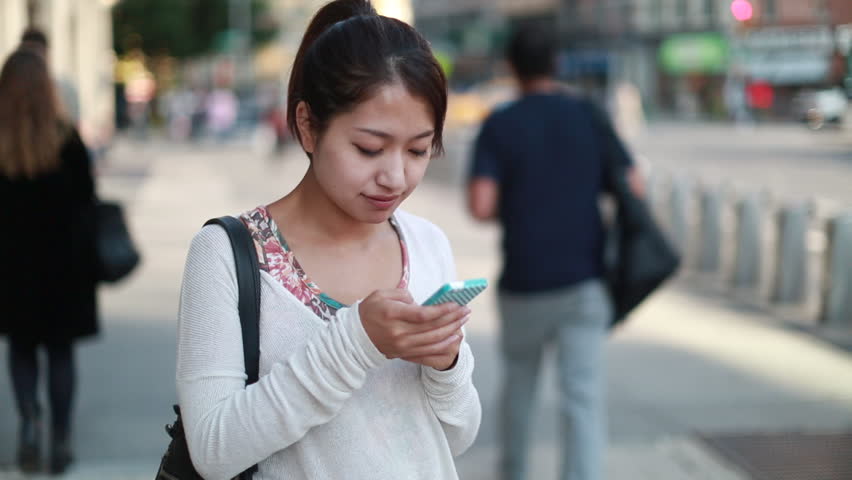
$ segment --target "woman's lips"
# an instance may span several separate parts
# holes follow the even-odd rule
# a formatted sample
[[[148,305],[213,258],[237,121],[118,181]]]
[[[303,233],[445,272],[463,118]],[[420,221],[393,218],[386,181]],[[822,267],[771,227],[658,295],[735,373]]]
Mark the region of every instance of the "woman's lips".
[[[375,207],[380,210],[386,210],[392,208],[396,203],[400,196],[378,196],[364,195],[365,198]]]

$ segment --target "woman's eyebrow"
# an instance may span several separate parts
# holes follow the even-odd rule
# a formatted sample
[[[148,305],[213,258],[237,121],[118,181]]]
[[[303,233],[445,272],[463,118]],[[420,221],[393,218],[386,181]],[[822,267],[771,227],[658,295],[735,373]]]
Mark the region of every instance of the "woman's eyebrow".
[[[366,133],[385,139],[389,139],[394,137],[390,133],[372,129],[366,128],[357,128],[357,130]],[[411,140],[415,140],[428,137],[434,135],[434,130],[429,130],[421,133],[412,137]]]

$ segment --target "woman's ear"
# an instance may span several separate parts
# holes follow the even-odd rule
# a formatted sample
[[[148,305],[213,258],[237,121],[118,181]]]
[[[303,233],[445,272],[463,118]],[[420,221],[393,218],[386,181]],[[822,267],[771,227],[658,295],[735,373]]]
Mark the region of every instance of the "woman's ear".
[[[306,153],[310,155],[314,152],[316,145],[316,138],[311,119],[312,115],[309,107],[306,102],[302,101],[297,105],[296,112],[296,123],[301,139],[302,146]]]

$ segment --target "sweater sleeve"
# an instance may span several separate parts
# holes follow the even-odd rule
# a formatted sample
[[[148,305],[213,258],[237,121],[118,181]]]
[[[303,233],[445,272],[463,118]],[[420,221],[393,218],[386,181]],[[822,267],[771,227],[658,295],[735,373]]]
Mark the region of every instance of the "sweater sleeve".
[[[203,228],[192,242],[184,274],[179,313],[177,367],[177,391],[192,461],[198,472],[206,479],[230,479],[244,470],[301,439],[311,428],[328,422],[334,418],[353,393],[363,386],[368,371],[388,361],[372,343],[363,328],[358,313],[358,305],[338,311],[336,319],[284,362],[276,364],[256,383],[247,387],[237,303],[238,295],[233,257],[227,236],[222,228],[212,226]]]
[[[434,412],[441,424],[454,457],[462,454],[471,446],[477,435],[481,420],[481,406],[479,396],[472,380],[472,374],[474,367],[474,357],[466,339],[461,344],[457,361],[453,369],[441,371],[425,366],[421,368],[421,377],[425,391]],[[443,283],[456,280],[456,270],[449,242],[445,235],[438,230],[440,240],[436,243],[439,247],[439,256],[442,260]]]

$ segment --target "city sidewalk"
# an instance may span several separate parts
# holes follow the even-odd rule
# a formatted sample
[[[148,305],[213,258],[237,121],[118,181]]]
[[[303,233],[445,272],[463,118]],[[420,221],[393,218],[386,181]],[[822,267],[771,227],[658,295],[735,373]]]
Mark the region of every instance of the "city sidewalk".
[[[696,434],[801,431],[842,431],[852,428],[852,383],[840,380],[852,377],[852,356],[809,337],[776,326],[762,313],[738,311],[722,300],[703,297],[673,284],[646,303],[624,328],[615,333],[608,349],[610,444],[606,465],[609,480],[730,480],[747,478],[702,445]],[[170,406],[174,401],[174,325],[181,277],[188,243],[206,218],[238,212],[278,198],[298,182],[307,163],[300,152],[291,149],[281,158],[261,158],[237,149],[122,143],[115,149],[101,179],[100,196],[125,200],[134,235],[144,254],[144,265],[125,283],[102,290],[103,334],[97,342],[82,344],[79,350],[80,388],[77,404],[75,434],[79,463],[63,479],[151,479],[168,440],[162,426],[173,419]],[[496,398],[502,370],[496,348],[497,327],[493,287],[473,303],[474,316],[467,331],[477,362],[474,380],[483,402],[483,424],[474,447],[457,461],[461,479],[495,479],[497,455]],[[405,209],[430,219],[446,230],[454,249],[460,278],[486,276],[494,281],[498,268],[498,229],[492,225],[475,225],[464,212],[462,192],[430,177],[406,203]],[[558,459],[558,410],[554,372],[549,364],[542,376],[539,407],[530,427],[534,429],[530,479],[556,478]],[[0,466],[13,463],[16,426],[12,407],[0,410]],[[7,377],[0,375],[0,405],[13,405]],[[0,479],[21,479],[10,467],[0,467]],[[0,342],[0,369],[6,370],[5,344]]]

